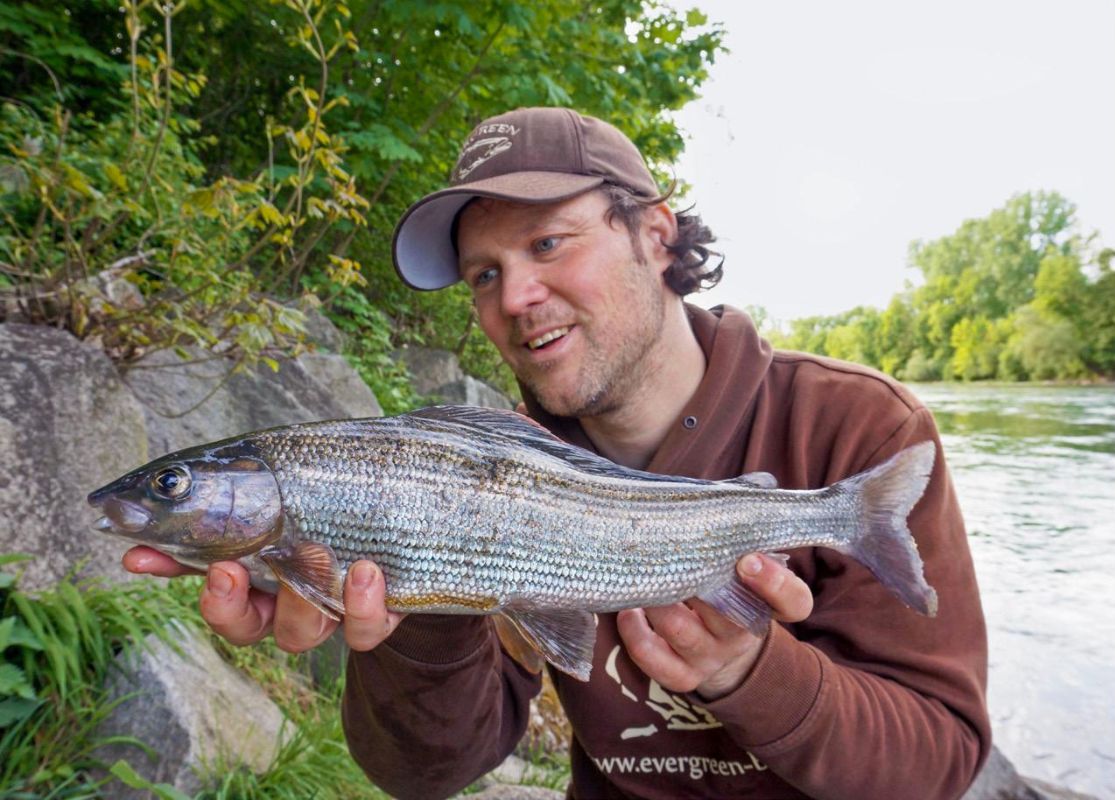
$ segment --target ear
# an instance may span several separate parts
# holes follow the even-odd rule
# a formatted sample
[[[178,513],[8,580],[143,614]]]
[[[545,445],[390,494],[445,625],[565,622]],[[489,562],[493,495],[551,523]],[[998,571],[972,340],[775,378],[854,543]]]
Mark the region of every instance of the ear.
[[[666,203],[662,202],[645,210],[642,220],[643,249],[649,263],[655,266],[659,274],[663,274],[675,258],[666,247],[677,241],[677,221],[674,213]]]

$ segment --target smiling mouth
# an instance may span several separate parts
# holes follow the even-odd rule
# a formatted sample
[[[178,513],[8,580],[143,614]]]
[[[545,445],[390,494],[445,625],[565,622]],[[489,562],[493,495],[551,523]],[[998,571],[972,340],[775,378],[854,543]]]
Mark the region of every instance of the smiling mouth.
[[[555,329],[527,342],[526,347],[532,351],[536,351],[545,347],[549,344],[563,337],[569,333],[571,329],[569,326]]]

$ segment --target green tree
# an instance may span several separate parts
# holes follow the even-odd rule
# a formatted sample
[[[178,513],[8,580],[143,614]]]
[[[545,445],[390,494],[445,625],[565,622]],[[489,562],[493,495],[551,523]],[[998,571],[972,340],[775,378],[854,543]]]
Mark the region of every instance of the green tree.
[[[983,317],[973,317],[960,319],[951,332],[952,357],[948,365],[950,375],[965,381],[995,378],[998,372],[1000,353],[1012,327],[1009,320],[991,321]]]
[[[357,360],[374,373],[383,366],[386,349],[410,341],[456,349],[472,373],[508,382],[497,355],[475,328],[468,292],[413,293],[402,286],[391,270],[390,241],[393,224],[412,201],[445,182],[464,134],[480,119],[515,106],[568,104],[612,121],[636,141],[666,185],[684,142],[670,115],[694,97],[722,45],[723,30],[697,11],[680,12],[655,0],[606,0],[588,5],[562,0],[526,3],[509,0],[355,0],[351,2],[259,3],[248,0],[185,0],[173,6],[175,72],[196,76],[199,90],[191,100],[190,117],[200,128],[173,132],[189,134],[187,161],[203,171],[191,180],[200,188],[230,175],[259,176],[275,184],[316,176],[301,185],[304,195],[330,192],[329,179],[345,183],[329,169],[340,169],[352,182],[334,202],[361,196],[360,219],[328,218],[332,205],[281,207],[258,232],[285,252],[277,266],[257,250],[241,265],[262,277],[281,298],[305,291],[330,294],[339,274],[368,281],[328,309],[352,334]],[[137,41],[158,44],[163,34],[147,4],[137,38],[115,2],[95,0],[76,9],[21,1],[0,8],[0,66],[18,77],[8,95],[43,114],[53,113],[56,81],[72,125],[94,139],[113,114],[129,112],[131,104],[117,89],[133,75],[130,65],[149,55]],[[362,337],[357,333],[368,320],[386,320],[392,335]],[[316,141],[318,117],[328,109],[328,146]],[[185,120],[176,107],[169,118],[172,127]]]
[[[1115,250],[1106,248],[1097,258],[1097,274],[1095,280],[1089,284],[1083,298],[1081,313],[1082,323],[1079,327],[1084,333],[1085,344],[1083,358],[1090,370],[1109,378],[1115,378],[1115,270],[1110,266]]]
[[[1013,326],[1014,331],[1007,344],[1008,358],[1019,365],[1028,378],[1038,380],[1083,378],[1088,372],[1083,360],[1084,346],[1074,326],[1062,317],[1044,314],[1033,305],[1026,305],[1016,313]]]
[[[911,358],[917,347],[917,338],[916,317],[906,297],[902,295],[895,295],[880,317],[877,338],[877,346],[879,354],[879,362],[878,366],[881,370],[890,374],[896,374]]]

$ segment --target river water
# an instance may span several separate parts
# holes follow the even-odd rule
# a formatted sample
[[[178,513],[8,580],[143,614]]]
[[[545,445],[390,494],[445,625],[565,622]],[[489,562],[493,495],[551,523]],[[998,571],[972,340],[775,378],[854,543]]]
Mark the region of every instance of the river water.
[[[924,384],[911,387],[934,412],[968,528],[987,621],[990,647],[989,702],[996,745],[1012,760],[1020,772],[1108,800],[1115,799],[1115,447],[1115,387],[1068,387]]]

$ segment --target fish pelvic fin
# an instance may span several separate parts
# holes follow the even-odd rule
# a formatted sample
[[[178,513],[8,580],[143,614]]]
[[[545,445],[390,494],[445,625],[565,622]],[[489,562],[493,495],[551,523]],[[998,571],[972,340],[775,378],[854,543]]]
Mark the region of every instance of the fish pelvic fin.
[[[266,547],[258,553],[259,558],[271,568],[280,583],[301,597],[331,619],[339,621],[344,614],[343,593],[343,582],[339,563],[333,550],[328,545],[310,541],[303,541],[292,545]]]
[[[861,498],[861,512],[859,532],[848,544],[837,549],[861,563],[870,570],[877,580],[909,607],[926,616],[936,616],[937,594],[924,577],[924,565],[912,535],[906,523],[907,517],[924,492],[935,462],[937,446],[930,440],[904,449],[880,465],[838,483],[833,487],[859,494]]]
[[[763,600],[742,583],[734,573],[732,578],[725,584],[711,591],[698,595],[700,599],[729,619],[757,636],[762,636],[768,629],[772,615],[772,608]]]
[[[596,633],[596,618],[591,612],[579,610],[541,609],[522,607],[507,607],[502,610],[502,615],[513,624],[519,634],[554,667],[582,681],[588,681],[591,672]]]

